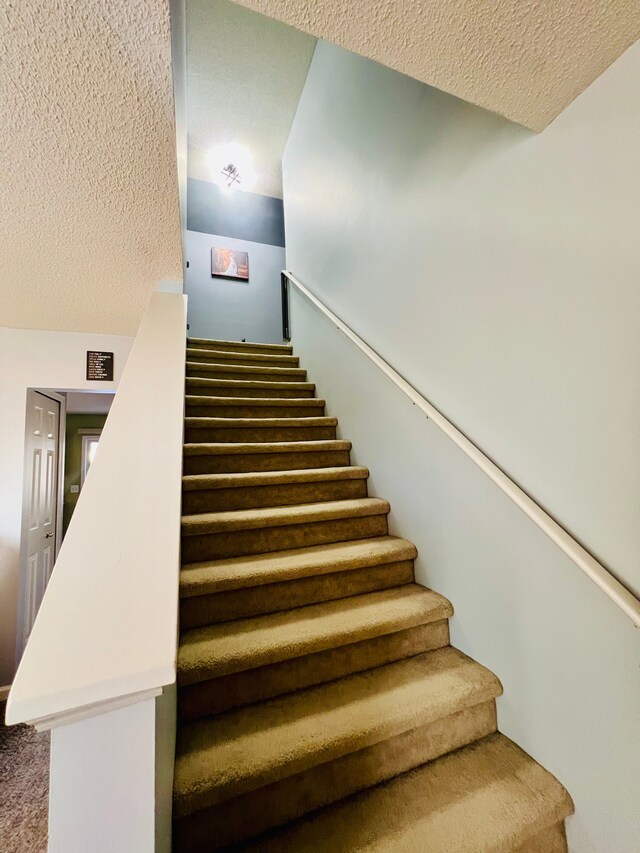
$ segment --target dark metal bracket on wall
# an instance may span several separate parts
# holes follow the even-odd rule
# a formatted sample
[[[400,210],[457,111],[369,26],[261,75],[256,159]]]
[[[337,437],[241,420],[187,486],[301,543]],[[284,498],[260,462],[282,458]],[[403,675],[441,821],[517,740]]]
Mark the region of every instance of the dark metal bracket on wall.
[[[283,340],[288,342],[291,339],[289,325],[289,310],[288,287],[288,278],[285,272],[281,272],[281,288],[282,310],[282,332]]]

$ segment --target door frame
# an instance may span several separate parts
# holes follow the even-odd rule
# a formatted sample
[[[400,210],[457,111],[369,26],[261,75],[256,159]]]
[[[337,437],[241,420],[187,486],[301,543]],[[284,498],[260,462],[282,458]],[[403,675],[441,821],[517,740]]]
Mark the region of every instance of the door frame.
[[[82,439],[81,470],[80,493],[84,486],[85,480],[88,473],[88,467],[86,464],[86,449],[87,439],[99,439],[104,428],[82,428],[78,430],[78,432]]]
[[[63,521],[64,479],[66,430],[66,396],[47,388],[27,387],[25,394],[25,435],[23,458],[21,536],[20,541],[18,610],[16,624],[16,666],[20,661],[24,648],[23,640],[24,632],[27,569],[26,564],[27,558],[28,494],[29,485],[26,480],[28,465],[28,435],[27,420],[30,392],[36,392],[59,403],[59,417],[57,451],[56,525],[56,534],[54,568],[62,542]]]

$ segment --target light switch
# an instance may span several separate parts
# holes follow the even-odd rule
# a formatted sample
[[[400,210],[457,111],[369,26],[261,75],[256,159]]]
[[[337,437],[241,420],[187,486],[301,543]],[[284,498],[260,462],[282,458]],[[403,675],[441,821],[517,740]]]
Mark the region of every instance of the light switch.
[[[75,494],[79,493],[79,486],[78,484],[74,484],[70,486],[70,492],[71,494]]]

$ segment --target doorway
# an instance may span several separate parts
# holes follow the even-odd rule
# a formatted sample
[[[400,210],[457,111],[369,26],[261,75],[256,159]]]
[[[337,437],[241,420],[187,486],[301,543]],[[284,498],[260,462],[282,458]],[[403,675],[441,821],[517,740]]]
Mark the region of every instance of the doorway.
[[[18,664],[32,629],[66,531],[96,451],[98,442],[114,396],[113,392],[80,391],[56,389],[27,389],[21,548],[20,555],[20,592],[18,605],[16,655]]]
[[[65,398],[57,393],[28,389],[27,398],[21,553],[21,604],[18,615],[18,655],[20,656],[29,636],[53,568],[60,545],[62,529],[61,500],[63,446],[64,442],[62,426],[65,412]]]
[[[81,496],[86,478],[98,447],[103,428],[106,421],[108,409],[112,398],[102,394],[106,411],[100,412],[94,408],[91,412],[81,400],[74,409],[69,394],[65,433],[63,520],[62,536],[66,534],[78,501]],[[78,393],[75,397],[80,398]]]

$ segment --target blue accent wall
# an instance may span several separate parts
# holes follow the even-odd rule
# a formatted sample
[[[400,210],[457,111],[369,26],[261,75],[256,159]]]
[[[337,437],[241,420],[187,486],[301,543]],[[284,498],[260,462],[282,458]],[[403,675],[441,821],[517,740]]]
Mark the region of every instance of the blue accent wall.
[[[285,266],[285,251],[282,247],[193,231],[187,231],[187,256],[189,263],[185,278],[185,291],[188,296],[188,318],[190,336],[236,341],[243,340],[265,343],[282,343],[282,322],[280,272]],[[211,276],[211,250],[214,245],[247,252],[249,256],[249,281],[239,281]]]
[[[240,191],[229,194],[223,193],[218,186],[210,182],[194,179],[188,179],[187,198],[187,229],[191,231],[224,236],[236,239],[282,247],[285,246],[283,203],[281,199]]]

